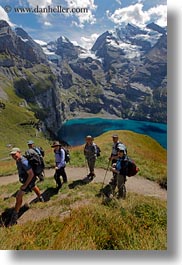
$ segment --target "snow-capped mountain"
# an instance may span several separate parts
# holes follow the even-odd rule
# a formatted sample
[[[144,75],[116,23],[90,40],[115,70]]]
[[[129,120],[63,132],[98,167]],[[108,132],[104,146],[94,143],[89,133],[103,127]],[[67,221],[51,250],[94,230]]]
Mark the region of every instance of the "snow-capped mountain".
[[[106,116],[110,115],[122,118],[163,122],[167,122],[167,34],[166,30],[153,23],[148,25],[144,29],[131,24],[105,32],[99,36],[91,49],[87,50],[79,46],[75,45],[66,36],[61,36],[56,40],[46,43],[38,40],[34,41],[24,30],[19,28],[13,31],[6,22],[0,20],[0,51],[2,59],[0,63],[0,72],[13,82],[17,95],[23,97],[28,102],[37,104],[36,108],[36,115],[46,123],[46,128],[56,130],[63,120],[75,117],[94,115],[102,115]],[[48,116],[45,111],[47,108],[51,114]]]
[[[114,30],[104,32],[96,41],[92,48],[96,55],[105,59],[107,56],[112,57],[112,55],[120,60],[126,58],[124,59],[128,60],[141,57],[147,53],[157,42],[162,35],[167,33],[164,29],[153,23],[150,23],[145,29],[141,29],[137,26],[129,24],[124,27],[118,28]],[[120,56],[118,58],[117,54]],[[115,56],[114,55],[115,52]]]

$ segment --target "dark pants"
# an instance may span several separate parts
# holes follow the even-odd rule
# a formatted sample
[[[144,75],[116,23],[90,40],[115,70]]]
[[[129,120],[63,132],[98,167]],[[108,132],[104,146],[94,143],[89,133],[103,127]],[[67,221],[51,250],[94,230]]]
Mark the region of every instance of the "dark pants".
[[[90,172],[90,173],[94,173],[95,164],[96,160],[96,157],[90,157],[92,158],[87,158],[88,167]]]
[[[109,184],[111,187],[113,193],[114,193],[117,186],[119,195],[120,196],[122,197],[123,191],[123,184],[125,184],[126,180],[126,176],[120,174],[114,173],[113,172],[113,177],[110,181]]]
[[[65,171],[65,167],[61,167],[60,169],[57,169],[54,175],[54,178],[59,189],[60,188],[61,188],[62,185],[60,177],[61,175],[63,179],[63,183],[66,183],[67,181],[67,176]]]

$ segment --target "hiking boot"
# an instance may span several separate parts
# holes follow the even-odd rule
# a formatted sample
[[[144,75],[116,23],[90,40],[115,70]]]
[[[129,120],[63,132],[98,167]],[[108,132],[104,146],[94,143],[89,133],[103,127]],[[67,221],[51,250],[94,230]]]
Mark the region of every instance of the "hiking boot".
[[[39,177],[38,183],[39,182],[43,182],[44,180],[44,178]]]
[[[40,203],[41,202],[45,202],[43,197],[42,194],[39,198]]]
[[[15,225],[16,224],[17,224],[18,217],[18,213],[14,211],[12,214],[11,219],[8,225],[8,227],[11,226]]]
[[[60,188],[61,190],[62,185],[57,185],[56,187],[56,191],[59,192]]]
[[[69,182],[66,180],[62,182],[64,183],[62,184],[67,184]]]
[[[91,173],[88,175],[88,179],[91,181],[97,176],[93,173]]]

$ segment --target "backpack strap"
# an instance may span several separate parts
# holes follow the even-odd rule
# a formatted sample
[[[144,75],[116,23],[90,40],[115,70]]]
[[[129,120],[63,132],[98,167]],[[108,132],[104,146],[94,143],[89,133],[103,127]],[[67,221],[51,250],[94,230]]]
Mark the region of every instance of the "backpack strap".
[[[97,154],[97,144],[93,142],[94,149],[95,151],[96,156]]]

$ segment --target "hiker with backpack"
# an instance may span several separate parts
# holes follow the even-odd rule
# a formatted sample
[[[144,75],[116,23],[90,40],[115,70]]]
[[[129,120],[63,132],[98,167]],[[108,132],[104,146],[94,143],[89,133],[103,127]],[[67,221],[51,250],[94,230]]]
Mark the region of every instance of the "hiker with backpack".
[[[66,154],[66,153],[63,147],[59,142],[60,141],[54,141],[51,147],[54,149],[55,159],[55,171],[54,178],[56,182],[57,186],[57,192],[62,187],[62,183],[60,178],[62,175],[63,181],[63,183],[67,183],[67,175],[65,171],[66,163],[66,158],[65,160]]]
[[[92,141],[94,140],[92,136],[88,135],[85,139],[86,143],[84,147],[84,155],[88,165],[89,171],[90,171],[88,175],[87,176],[88,179],[91,180],[96,177],[94,170],[95,166],[95,164],[97,157],[97,145]]]
[[[43,159],[45,154],[44,149],[43,151],[42,147],[37,147],[34,145],[34,141],[30,140],[27,143],[29,148],[25,153],[25,154],[27,157],[36,156],[38,155],[40,157],[36,159],[40,159],[40,168],[41,168],[40,172],[37,177],[39,178],[39,181],[44,181],[45,175],[45,171],[44,173],[45,166],[44,159]]]
[[[40,202],[44,202],[44,200],[41,194],[39,189],[35,184],[36,180],[36,176],[34,173],[33,169],[30,164],[28,160],[22,155],[20,149],[18,148],[13,148],[10,153],[10,154],[15,161],[16,161],[16,165],[18,170],[19,180],[22,184],[22,185],[16,195],[16,201],[14,210],[12,214],[10,222],[8,226],[11,226],[17,223],[18,216],[22,203],[24,194],[32,191],[32,190],[36,193],[37,197]]]
[[[117,150],[118,154],[118,158],[116,162],[112,164],[111,170],[114,174],[116,179],[116,183],[111,181],[109,184],[111,185],[112,189],[112,194],[114,195],[116,187],[118,188],[118,194],[117,198],[124,198],[125,196],[125,187],[124,185],[126,181],[127,167],[127,161],[126,150],[124,145],[120,144],[119,146],[118,144]]]
[[[113,141],[112,150],[110,157],[109,156],[109,161],[111,161],[112,169],[117,162],[119,157],[118,154],[118,148],[122,149],[124,153],[124,155],[127,155],[127,149],[125,145],[121,142],[120,143],[119,138],[117,134],[114,134],[112,137]],[[117,185],[117,176],[116,172],[113,171],[113,176],[111,180],[110,181],[110,185],[111,185],[113,190],[115,190],[115,189]]]
[[[117,162],[118,156],[118,150],[117,150],[119,146],[123,146],[125,149],[125,154],[127,154],[127,149],[125,145],[120,141],[119,142],[119,138],[117,134],[113,134],[115,135],[112,135],[113,142],[111,154],[109,158],[109,161],[112,161],[112,164]]]

